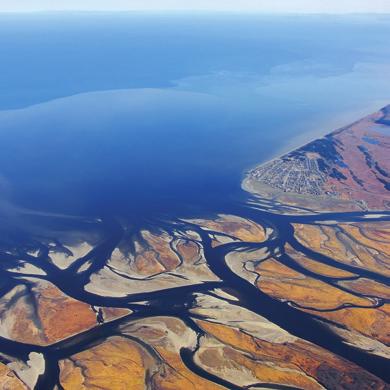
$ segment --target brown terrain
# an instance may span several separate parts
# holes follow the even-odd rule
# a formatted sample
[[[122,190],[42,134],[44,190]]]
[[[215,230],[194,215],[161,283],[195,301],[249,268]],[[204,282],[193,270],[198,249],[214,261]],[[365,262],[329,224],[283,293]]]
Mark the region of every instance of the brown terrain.
[[[9,292],[0,302],[0,335],[20,342],[38,345],[49,345],[92,328],[98,325],[96,311],[90,305],[76,300],[66,295],[52,284],[38,280],[33,280],[27,285],[19,285]],[[126,309],[114,308],[101,308],[103,318],[107,321],[128,315],[130,311]]]
[[[331,133],[283,156],[250,171],[244,183],[244,188],[263,197],[269,197],[291,205],[317,210],[321,209],[346,211],[347,210],[385,210],[390,208],[390,105],[378,112],[368,116],[348,126]]]
[[[250,172],[244,187],[253,191],[253,198],[242,210],[242,215],[222,214],[173,220],[158,227],[122,228],[116,241],[95,236],[90,240],[65,242],[58,238],[55,244],[44,239],[38,247],[12,248],[3,253],[2,271],[9,281],[1,285],[0,312],[0,389],[126,390],[130,389],[187,390],[250,389],[262,388],[390,390],[386,366],[390,357],[390,213],[389,173],[390,169],[390,106],[378,112]]]

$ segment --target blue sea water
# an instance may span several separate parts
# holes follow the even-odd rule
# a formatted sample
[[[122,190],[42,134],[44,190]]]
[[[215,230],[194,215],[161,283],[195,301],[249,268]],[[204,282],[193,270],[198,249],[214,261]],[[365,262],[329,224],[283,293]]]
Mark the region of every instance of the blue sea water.
[[[240,187],[243,173],[246,169],[306,140],[333,130],[333,125],[343,125],[390,102],[390,18],[386,16],[276,16],[196,14],[157,15],[137,13],[110,14],[40,13],[0,15],[0,211],[10,207],[84,215],[156,216],[162,214],[179,215],[192,210],[217,211],[246,198]]]

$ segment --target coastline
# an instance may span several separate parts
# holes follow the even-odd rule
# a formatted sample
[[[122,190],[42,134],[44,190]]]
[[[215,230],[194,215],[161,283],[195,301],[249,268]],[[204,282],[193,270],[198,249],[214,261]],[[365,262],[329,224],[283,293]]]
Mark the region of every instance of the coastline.
[[[389,209],[390,203],[389,186],[390,168],[386,156],[389,152],[389,139],[387,119],[390,105],[386,104],[378,110],[337,128],[273,158],[254,166],[243,173],[241,181],[241,189],[251,194],[278,201],[290,206],[307,207],[314,211],[325,210],[333,211],[345,208],[351,211]]]
[[[248,173],[253,170],[297,150],[306,146],[317,139],[320,139],[351,126],[352,125],[367,117],[371,116],[373,113],[378,112],[388,105],[390,99],[377,101],[374,104],[361,109],[348,111],[341,115],[335,120],[324,120],[325,125],[317,126],[318,130],[310,130],[298,135],[289,141],[288,144],[277,151],[269,158],[259,163],[255,163],[244,170],[242,174],[242,179],[245,179]],[[294,140],[302,138],[305,137],[305,141],[294,143],[293,145]],[[334,130],[320,131],[319,128],[329,128]],[[313,120],[309,122],[315,124]]]

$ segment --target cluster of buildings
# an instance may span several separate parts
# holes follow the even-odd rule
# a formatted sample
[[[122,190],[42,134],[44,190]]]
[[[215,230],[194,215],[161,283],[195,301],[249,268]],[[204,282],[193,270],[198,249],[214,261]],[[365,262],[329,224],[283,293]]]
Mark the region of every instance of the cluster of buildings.
[[[276,159],[251,171],[250,176],[255,180],[266,184],[274,188],[278,188],[286,192],[296,193],[301,194],[320,195],[324,194],[323,186],[326,180],[326,174],[320,170],[317,158],[312,158],[302,153],[300,156],[296,157],[287,156],[282,158]]]

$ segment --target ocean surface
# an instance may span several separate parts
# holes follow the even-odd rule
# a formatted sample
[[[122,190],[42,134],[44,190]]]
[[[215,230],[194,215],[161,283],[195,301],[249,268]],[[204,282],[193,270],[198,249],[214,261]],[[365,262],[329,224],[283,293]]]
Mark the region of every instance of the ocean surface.
[[[0,14],[0,215],[6,223],[18,210],[98,217],[110,215],[131,220],[223,211],[246,200],[247,194],[241,190],[241,181],[246,169],[380,108],[390,101],[390,16],[273,16],[196,14],[150,15],[140,13],[104,14]]]

